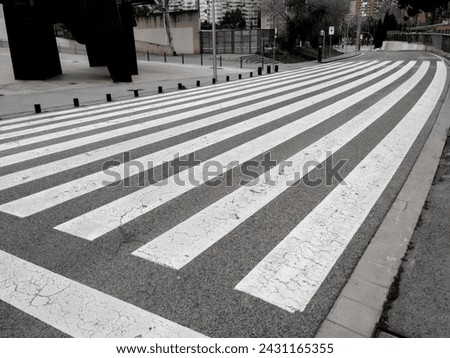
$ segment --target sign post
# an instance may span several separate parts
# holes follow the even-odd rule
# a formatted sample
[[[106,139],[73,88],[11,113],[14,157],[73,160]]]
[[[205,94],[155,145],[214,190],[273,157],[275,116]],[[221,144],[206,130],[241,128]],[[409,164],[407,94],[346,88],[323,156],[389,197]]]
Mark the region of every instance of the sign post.
[[[330,40],[330,44],[329,57],[331,57],[332,45],[332,38],[335,32],[335,28],[334,26],[330,26],[329,29]]]
[[[213,52],[213,79],[215,83],[217,80],[217,58],[216,29],[216,23],[215,25],[216,17],[215,0],[212,0],[212,32]]]

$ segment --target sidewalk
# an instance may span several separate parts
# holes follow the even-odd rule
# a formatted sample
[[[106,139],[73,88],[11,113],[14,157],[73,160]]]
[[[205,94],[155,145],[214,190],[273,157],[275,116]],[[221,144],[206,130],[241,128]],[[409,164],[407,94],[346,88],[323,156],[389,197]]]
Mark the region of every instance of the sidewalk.
[[[139,75],[133,77],[133,83],[112,83],[106,67],[90,68],[86,54],[79,54],[61,53],[60,56],[63,74],[45,81],[18,81],[14,79],[10,56],[8,48],[0,48],[0,118],[4,119],[13,116],[34,113],[34,104],[41,104],[43,111],[72,107],[74,98],[78,98],[81,105],[86,105],[105,102],[107,93],[112,95],[113,100],[132,98],[134,94],[133,90],[139,89],[139,96],[154,95],[158,93],[158,87],[162,86],[164,92],[177,90],[180,82],[185,88],[192,88],[196,86],[196,82],[200,80],[201,86],[212,84],[212,68],[206,58],[205,65],[195,64],[187,58],[184,65],[174,61],[181,61],[181,55],[174,58],[169,58],[167,63],[154,61],[138,60]],[[239,74],[244,78],[249,77],[251,72],[256,75],[257,64],[247,65],[244,69],[239,68],[239,61],[232,66],[228,61],[227,66],[218,67],[218,82],[225,82],[228,75],[230,80],[237,80]]]
[[[388,299],[384,306],[380,324],[380,331],[386,331],[394,335],[406,337],[450,337],[450,274],[450,202],[449,198],[450,188],[450,136],[449,136],[440,160],[440,164],[424,207],[405,255],[398,275],[390,289]]]
[[[45,81],[18,81],[14,79],[10,56],[8,48],[0,48],[0,119],[34,113],[34,104],[40,104],[43,111],[52,111],[60,109],[73,107],[73,99],[78,97],[81,106],[106,102],[106,94],[111,94],[114,100],[130,99],[134,96],[133,90],[139,90],[139,96],[157,95],[160,85],[165,93],[178,90],[178,84],[182,84],[186,88],[196,88],[196,82],[200,80],[201,86],[211,85],[213,75],[211,55],[203,55],[203,66],[200,55],[191,55],[168,57],[164,60],[164,56],[150,55],[148,60],[147,54],[140,54],[138,61],[139,75],[133,77],[133,83],[112,83],[106,67],[89,68],[87,54],[81,53],[75,54],[62,51],[60,56],[63,74]],[[249,78],[251,71],[255,77],[260,63],[249,63],[243,62],[243,68],[240,68],[240,55],[224,55],[221,62],[219,54],[218,58],[218,83],[225,82],[228,76],[230,81],[238,80],[239,74],[244,78]],[[290,70],[319,64],[316,61],[294,64],[278,64],[280,71]],[[268,70],[265,65],[264,71]]]

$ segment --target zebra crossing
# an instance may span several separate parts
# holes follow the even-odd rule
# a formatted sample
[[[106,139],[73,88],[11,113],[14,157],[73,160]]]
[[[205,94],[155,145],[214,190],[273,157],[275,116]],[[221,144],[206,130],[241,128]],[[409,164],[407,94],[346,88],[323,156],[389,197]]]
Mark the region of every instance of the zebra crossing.
[[[189,180],[190,171],[195,171],[192,176],[197,179],[198,183],[203,184],[201,175],[204,171],[202,164],[180,175],[181,180],[187,184],[181,187],[174,181],[170,181],[162,187],[150,186],[121,199],[59,226],[56,229],[84,238],[91,240],[147,212],[192,188],[194,183]],[[259,137],[255,140],[244,144],[220,155],[210,160],[220,163],[220,167],[231,169],[230,164],[236,157],[244,162],[269,149],[288,140],[324,120],[323,112],[313,113],[312,119],[304,117],[264,136]],[[96,227],[95,232],[91,230],[86,234],[82,231],[90,225]],[[352,97],[345,100],[348,104],[354,103]],[[341,108],[342,103],[335,103],[334,107]],[[355,86],[359,82],[355,81],[350,86]],[[354,96],[361,96],[363,92],[360,92]],[[407,71],[407,66],[402,70]],[[390,78],[385,83],[390,83]],[[385,70],[392,68],[388,66]],[[159,192],[157,197],[155,191]],[[364,78],[365,81],[369,76]]]
[[[305,218],[267,257],[238,284],[237,289],[264,299],[291,311],[304,309],[317,289],[368,214],[375,203],[392,178],[438,102],[444,88],[446,80],[444,64],[440,63],[429,92],[423,95],[411,111],[347,177],[344,185],[340,185]],[[309,252],[305,255],[300,248],[307,248]],[[325,221],[324,218],[333,218]]]
[[[397,172],[438,105],[446,86],[447,72],[445,64],[438,60],[366,60],[328,64],[204,88],[83,108],[25,117],[0,122],[0,212],[22,220],[45,217],[53,231],[73,240],[94,244],[100,240],[107,242],[114,233],[153,216],[158,224],[157,211],[174,210],[173,202],[193,197],[204,198],[204,202],[183,213],[162,232],[138,232],[139,238],[128,252],[129,259],[170,272],[181,272],[201,263],[205,255],[214,254],[213,248],[225,244],[227,236],[250,223],[251,218],[282,198],[304,177],[319,170],[334,153],[349,150],[378,124],[384,123],[403,106],[408,105],[406,113],[388,125],[393,126],[371,147],[363,148],[363,158],[353,164],[343,181],[334,185],[304,217],[274,239],[274,244],[251,269],[240,272],[238,281],[232,283],[233,294],[270,305],[289,314],[300,314],[306,310],[331,271]],[[277,164],[261,170],[249,180],[213,190],[209,184],[232,173],[234,177],[243,178],[243,164],[276,151]],[[191,155],[201,159],[178,171],[164,173],[164,165]],[[153,181],[125,188],[125,181],[154,171],[163,173]],[[38,312],[31,313],[51,326],[56,317]],[[78,208],[75,216],[59,215],[72,205]],[[57,328],[75,335],[84,335],[63,324]],[[177,326],[180,335],[196,335]],[[217,171],[205,176],[211,162]],[[0,259],[10,260],[9,255],[1,251]],[[107,192],[107,199],[95,200]],[[165,319],[150,317],[158,322]],[[100,302],[111,302],[103,297]],[[58,214],[46,216],[49,211]]]
[[[89,161],[93,161],[106,158],[113,154],[132,150],[140,147],[146,144],[164,140],[186,132],[196,130],[219,121],[225,121],[240,115],[275,104],[278,99],[281,102],[302,95],[324,88],[323,84],[315,87],[292,93],[275,100],[270,99],[256,103],[257,104],[237,108],[226,113],[222,113],[205,118],[186,125],[181,125],[176,128],[172,128],[152,134],[117,143],[116,145],[103,147],[99,150],[91,151],[77,157],[71,157],[63,161],[42,167],[37,168],[38,175],[29,175],[23,176],[17,175],[1,179],[0,188],[8,188],[12,184],[18,185],[31,180],[41,178],[46,175],[54,174],[55,170],[48,169],[53,167],[69,169],[85,164]],[[0,165],[5,166],[78,147],[93,143],[93,138],[85,137],[84,138],[68,141],[53,145],[42,147],[36,150],[32,150],[18,153],[15,155],[9,155]],[[176,122],[188,117],[190,113],[183,113],[151,121],[150,122],[136,125],[141,131],[147,129],[172,122]],[[120,134],[129,133],[137,133],[140,131],[135,132],[133,126],[129,126],[115,131],[103,132],[99,134],[90,136],[99,141],[112,137],[120,131]],[[313,81],[306,81],[299,86],[287,87],[287,91],[297,87],[305,87],[315,82]],[[5,143],[5,146],[20,146],[20,141]],[[207,108],[211,111],[220,108],[224,108],[224,102],[213,108]],[[201,114],[207,110],[200,108],[192,116]],[[46,138],[62,135],[58,132],[49,134]],[[232,105],[239,104],[241,100],[236,100],[228,104]],[[144,118],[149,115],[145,113],[138,115]],[[250,99],[257,99],[260,95],[255,95]],[[27,145],[35,139],[28,139]],[[20,181],[15,178],[21,177]]]
[[[269,186],[266,180],[258,178],[217,202],[198,213],[188,220],[168,231],[138,250],[133,254],[176,269],[181,268],[228,232],[237,226],[256,211],[275,198],[288,187],[282,184],[287,182],[287,177],[293,178],[293,173],[300,172],[302,177],[307,174],[301,172],[307,162],[315,160],[319,163],[325,161],[330,153],[338,150],[349,140],[355,137],[395,104],[398,99],[405,95],[420,82],[428,68],[428,64],[423,64],[417,73],[394,92],[393,97],[385,98],[345,124],[289,159],[287,160],[294,164],[281,171],[280,164],[272,169],[273,174],[265,177],[276,177],[276,185]],[[309,172],[314,167],[308,167]],[[206,228],[214,228],[207,231]],[[248,204],[253,203],[255,207]]]

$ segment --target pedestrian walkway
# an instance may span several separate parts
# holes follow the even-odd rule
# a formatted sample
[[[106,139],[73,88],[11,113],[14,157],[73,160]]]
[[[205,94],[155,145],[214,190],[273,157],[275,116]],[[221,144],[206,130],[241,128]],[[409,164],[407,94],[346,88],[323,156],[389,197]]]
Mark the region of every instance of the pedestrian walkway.
[[[44,81],[16,81],[13,76],[12,65],[8,48],[0,48],[0,119],[16,115],[34,112],[34,104],[40,104],[44,111],[73,107],[73,98],[78,98],[81,106],[106,102],[106,94],[111,94],[113,100],[120,100],[133,97],[136,88],[141,96],[153,95],[158,93],[158,87],[162,87],[163,92],[178,90],[180,83],[184,89],[197,87],[197,80],[203,86],[212,84],[213,71],[211,66],[205,62],[204,66],[188,59],[184,65],[175,62],[181,62],[181,56],[168,62],[139,60],[138,65],[140,74],[133,77],[133,83],[120,84],[111,82],[107,69],[103,67],[90,68],[85,54],[60,53],[63,75]],[[251,72],[256,76],[257,64],[247,65],[244,69],[239,68],[239,62],[228,62],[218,67],[218,82],[225,82],[228,76],[230,80],[237,80],[240,74],[243,78],[249,77]],[[227,64],[231,67],[223,67]]]
[[[111,95],[113,100],[123,100],[134,96],[134,90],[138,90],[140,96],[147,96],[157,94],[160,86],[164,92],[179,90],[180,86],[187,89],[196,87],[199,80],[201,86],[211,85],[213,76],[212,61],[212,55],[197,55],[161,56],[150,54],[138,54],[139,76],[133,76],[133,83],[122,84],[118,83],[112,83],[107,69],[102,67],[89,68],[87,54],[67,52],[66,48],[61,48],[60,56],[63,71],[63,75],[44,81],[18,81],[14,79],[9,49],[0,47],[0,119],[34,112],[34,104],[40,104],[43,111],[53,111],[59,109],[73,107],[73,99],[77,98],[81,106],[105,102],[107,93]],[[218,82],[235,81],[241,76],[246,78],[257,75],[257,70],[263,63],[255,62],[240,61],[241,55],[217,55],[218,73]],[[294,64],[277,64],[280,71],[285,71],[317,65],[316,61]],[[336,61],[346,59],[354,56],[354,52],[329,61]],[[267,72],[267,65],[271,66],[271,72],[274,72],[274,64],[265,63],[263,73]]]

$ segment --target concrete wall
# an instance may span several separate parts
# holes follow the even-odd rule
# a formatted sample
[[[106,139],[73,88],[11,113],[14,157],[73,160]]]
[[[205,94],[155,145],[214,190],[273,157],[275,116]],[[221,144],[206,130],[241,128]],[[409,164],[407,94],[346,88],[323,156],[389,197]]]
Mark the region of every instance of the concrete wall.
[[[175,49],[177,53],[182,54],[188,54],[199,53],[199,50],[195,48],[194,32],[192,28],[186,27],[188,28],[180,28],[172,29],[172,33],[174,44]],[[167,36],[165,29],[134,29],[135,36],[135,40],[142,43],[155,44],[160,46],[164,46],[168,45]]]
[[[136,49],[137,52],[145,53],[149,52],[150,54],[163,55],[165,54],[163,53],[170,54],[171,52],[170,46],[166,45],[162,45],[158,44],[150,43],[143,41],[135,41]]]
[[[418,43],[412,43],[396,41],[384,41],[383,43],[382,50],[387,51],[427,51],[427,45]]]
[[[388,41],[385,41],[383,49],[394,51],[405,50],[413,50],[432,51],[433,49],[445,52],[450,53],[450,34],[438,33],[426,33],[388,33]]]
[[[180,54],[187,54],[200,53],[200,44],[199,15],[198,11],[186,11],[188,12],[171,13],[172,27],[172,33],[176,52]],[[154,54],[170,53],[170,49],[168,46],[167,35],[163,25],[162,14],[157,14],[148,18],[138,18],[137,25],[134,29],[137,51],[146,53],[148,51]],[[80,53],[86,50],[84,46],[73,41],[57,38],[59,48],[68,48]],[[7,37],[3,11],[3,5],[0,5],[0,47],[7,47]]]
[[[86,53],[86,49],[85,45],[79,43],[73,40],[65,39],[57,37],[56,39],[59,50],[64,49],[69,49],[76,54],[79,53],[83,54]]]
[[[175,49],[178,54],[187,54],[200,53],[199,11],[187,11],[181,12],[171,13],[171,26]],[[149,51],[152,53],[161,54],[168,51],[168,44],[166,32],[164,28],[162,14],[154,14],[150,17],[142,18],[137,18],[137,27],[134,28],[137,50],[144,52]]]
[[[7,38],[6,29],[4,17],[3,10],[3,5],[0,4],[0,41],[7,41]],[[1,48],[1,44],[0,46]]]

